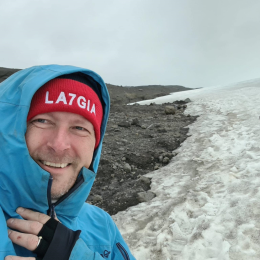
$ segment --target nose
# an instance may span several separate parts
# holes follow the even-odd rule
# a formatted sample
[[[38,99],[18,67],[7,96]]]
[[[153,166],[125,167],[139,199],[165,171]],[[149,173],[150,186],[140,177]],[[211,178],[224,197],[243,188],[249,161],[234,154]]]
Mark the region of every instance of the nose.
[[[62,153],[70,148],[70,140],[69,133],[65,128],[61,128],[61,127],[59,128],[55,128],[49,136],[49,139],[47,143],[47,146],[57,153]]]

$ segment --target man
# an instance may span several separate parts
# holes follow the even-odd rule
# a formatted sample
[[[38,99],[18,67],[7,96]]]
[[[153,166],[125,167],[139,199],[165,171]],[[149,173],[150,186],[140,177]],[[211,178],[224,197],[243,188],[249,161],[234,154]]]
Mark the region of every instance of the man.
[[[101,149],[109,112],[109,96],[103,80],[94,72],[84,69],[68,66],[49,65],[29,68],[16,73],[0,84],[0,177],[0,259],[12,260],[33,259],[53,260],[72,259],[108,259],[121,260],[134,259],[116,226],[110,216],[102,210],[85,202],[94,181],[100,159]]]

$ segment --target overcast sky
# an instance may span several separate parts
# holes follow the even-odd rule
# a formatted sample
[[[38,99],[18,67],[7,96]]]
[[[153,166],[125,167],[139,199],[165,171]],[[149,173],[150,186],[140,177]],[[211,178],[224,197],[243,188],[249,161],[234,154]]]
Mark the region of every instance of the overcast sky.
[[[188,87],[202,87],[227,84],[260,77],[260,0],[69,0],[44,0],[40,1],[32,0],[0,0],[0,26],[1,30],[0,47],[0,67],[23,68],[43,64],[68,64],[88,68],[95,71],[101,75],[107,83],[131,86],[138,85],[157,84],[172,85],[176,84]]]

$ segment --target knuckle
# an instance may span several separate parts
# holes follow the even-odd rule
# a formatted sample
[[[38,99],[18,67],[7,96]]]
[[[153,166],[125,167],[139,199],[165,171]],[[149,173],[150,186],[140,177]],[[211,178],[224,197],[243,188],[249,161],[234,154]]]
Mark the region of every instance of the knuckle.
[[[42,220],[44,220],[44,215],[42,213],[38,213],[38,219],[40,223]]]
[[[29,250],[34,250],[36,247],[38,243],[38,237],[33,235],[29,235],[27,238],[27,242],[26,245]]]
[[[41,223],[45,223],[47,220],[47,216],[45,214],[39,213],[38,218],[39,222]]]
[[[12,221],[8,223],[10,224],[8,225],[15,226],[18,224],[18,223],[17,219],[12,219]]]
[[[29,227],[30,225],[30,230],[34,233],[38,233],[40,230],[42,225],[38,222],[34,221],[32,222],[30,222]]]
[[[20,208],[18,212],[18,214],[26,215],[28,213],[28,209],[24,208]]]

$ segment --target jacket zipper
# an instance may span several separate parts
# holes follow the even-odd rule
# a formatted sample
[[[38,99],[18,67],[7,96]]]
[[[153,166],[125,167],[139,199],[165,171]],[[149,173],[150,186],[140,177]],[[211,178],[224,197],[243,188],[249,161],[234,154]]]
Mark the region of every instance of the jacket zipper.
[[[55,207],[63,201],[72,193],[77,189],[81,186],[80,185],[84,182],[84,179],[82,175],[80,176],[78,180],[75,184],[70,190],[70,191],[60,198],[57,202],[53,203],[51,201],[51,188],[53,180],[53,178],[50,174],[48,185],[47,192],[47,196],[48,200],[49,210],[48,209],[47,213],[51,218],[55,218],[56,214],[55,211]]]
[[[51,218],[55,218],[55,210],[53,204],[51,202],[51,188],[53,180],[53,177],[50,175],[48,183],[47,193],[47,197],[48,201],[49,209],[47,212],[47,213]]]
[[[117,244],[116,242],[116,245],[121,253],[124,259],[125,260],[130,260],[130,258],[127,252],[123,246],[118,242]]]

